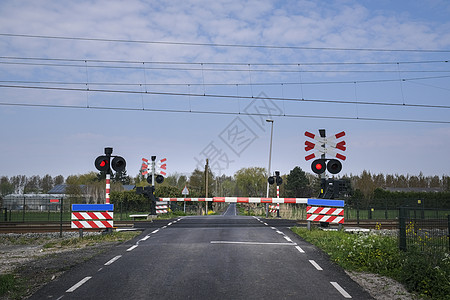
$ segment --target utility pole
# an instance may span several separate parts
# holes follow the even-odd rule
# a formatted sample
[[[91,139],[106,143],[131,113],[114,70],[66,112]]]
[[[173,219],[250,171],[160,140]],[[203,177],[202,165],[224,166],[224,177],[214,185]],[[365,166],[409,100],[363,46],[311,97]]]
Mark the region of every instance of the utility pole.
[[[205,198],[209,197],[208,196],[208,171],[209,161],[210,160],[206,159],[205,172]],[[205,215],[208,215],[208,205],[206,199],[205,202]]]

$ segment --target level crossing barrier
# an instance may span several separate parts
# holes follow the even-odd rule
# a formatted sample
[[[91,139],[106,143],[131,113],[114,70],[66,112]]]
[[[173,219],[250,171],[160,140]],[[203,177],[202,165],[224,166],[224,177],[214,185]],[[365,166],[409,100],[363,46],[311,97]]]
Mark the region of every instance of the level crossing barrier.
[[[109,228],[113,228],[113,216],[114,204],[72,204],[71,223],[71,228],[76,229],[90,229]]]

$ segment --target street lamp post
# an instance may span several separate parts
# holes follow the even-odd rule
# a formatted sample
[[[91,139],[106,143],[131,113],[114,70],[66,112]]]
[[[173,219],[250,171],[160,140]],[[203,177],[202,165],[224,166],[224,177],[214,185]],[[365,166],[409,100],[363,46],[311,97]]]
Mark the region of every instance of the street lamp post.
[[[272,148],[273,130],[273,128],[274,120],[268,119],[265,121],[271,123],[271,130],[270,145],[269,156],[268,173],[268,177],[270,176],[271,172],[271,164]],[[267,187],[266,198],[270,197],[269,196],[269,184],[267,181]],[[270,204],[266,203],[266,217],[268,217],[268,211],[269,205]]]

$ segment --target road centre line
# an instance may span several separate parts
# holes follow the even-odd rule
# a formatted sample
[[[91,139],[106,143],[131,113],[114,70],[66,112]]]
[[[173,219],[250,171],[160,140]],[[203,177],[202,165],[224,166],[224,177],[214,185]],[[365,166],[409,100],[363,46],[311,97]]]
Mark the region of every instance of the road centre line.
[[[74,291],[85,283],[93,277],[89,276],[87,277],[86,277],[70,288],[65,292],[69,292],[68,293],[74,292]]]
[[[352,296],[345,291],[337,282],[330,282],[342,295],[345,298],[352,298]]]
[[[256,242],[248,242],[230,241],[212,241],[209,243],[214,244],[235,244],[254,245],[271,245],[290,246],[294,246],[298,244],[294,243],[274,243]]]
[[[309,260],[309,261],[317,270],[322,271],[323,269],[313,260]]]
[[[119,255],[115,257],[110,260],[103,265],[107,266],[110,265],[123,256],[121,255]]]

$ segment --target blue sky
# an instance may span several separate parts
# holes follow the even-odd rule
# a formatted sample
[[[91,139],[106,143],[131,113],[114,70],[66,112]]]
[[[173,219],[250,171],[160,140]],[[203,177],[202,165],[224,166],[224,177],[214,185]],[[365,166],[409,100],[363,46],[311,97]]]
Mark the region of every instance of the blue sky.
[[[318,135],[318,129],[326,129],[328,137],[345,130],[347,151],[341,153],[346,156],[341,174],[360,174],[364,169],[374,173],[399,174],[450,175],[447,153],[450,148],[450,28],[450,2],[441,0],[419,1],[121,1],[4,1],[0,5],[0,175],[71,175],[95,171],[93,161],[107,147],[113,147],[115,153],[126,158],[128,175],[137,175],[143,157],[167,158],[168,173],[189,174],[209,158],[214,173],[231,175],[243,167],[268,167],[270,126],[266,119],[274,119],[272,169],[285,174],[296,166],[310,172],[310,161],[305,161],[305,130]]]

